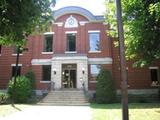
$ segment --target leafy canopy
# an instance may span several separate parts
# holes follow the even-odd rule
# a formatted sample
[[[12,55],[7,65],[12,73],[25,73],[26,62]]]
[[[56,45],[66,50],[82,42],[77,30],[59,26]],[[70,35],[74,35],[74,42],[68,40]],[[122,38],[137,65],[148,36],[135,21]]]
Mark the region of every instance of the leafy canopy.
[[[54,0],[50,1],[51,0],[1,0],[0,3],[0,44],[11,45],[19,45],[24,44],[25,39],[26,35],[27,35],[34,31],[37,26],[45,25],[51,18],[52,17],[52,13],[50,8],[51,4],[54,4],[55,2]]]
[[[155,59],[159,59],[160,57],[160,30],[160,1],[158,0],[121,0],[122,2],[123,17],[124,31],[125,40],[126,48],[126,57],[129,59],[133,59],[136,61],[134,65],[139,66],[144,66],[144,65],[152,63]],[[116,13],[115,0],[106,0],[106,6],[107,10],[106,15],[106,20],[110,25],[111,29],[110,27],[109,34],[113,37],[117,37],[117,30]]]

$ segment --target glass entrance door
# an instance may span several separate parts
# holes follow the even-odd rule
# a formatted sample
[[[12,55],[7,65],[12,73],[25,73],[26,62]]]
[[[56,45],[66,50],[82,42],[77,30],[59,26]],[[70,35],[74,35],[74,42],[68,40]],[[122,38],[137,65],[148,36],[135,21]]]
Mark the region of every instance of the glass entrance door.
[[[76,68],[70,65],[71,66],[67,68],[67,65],[62,65],[62,84],[63,88],[76,88]]]

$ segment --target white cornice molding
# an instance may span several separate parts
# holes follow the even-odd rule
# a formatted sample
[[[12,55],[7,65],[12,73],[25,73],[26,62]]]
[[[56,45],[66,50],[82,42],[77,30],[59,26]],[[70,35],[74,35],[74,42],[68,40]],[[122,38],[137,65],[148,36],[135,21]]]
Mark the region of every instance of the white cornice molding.
[[[107,57],[103,58],[88,58],[88,64],[112,64],[112,58],[110,57]]]
[[[79,21],[79,23],[82,27],[83,26],[87,23],[89,22],[87,21]]]
[[[31,64],[34,65],[51,65],[51,59],[32,59]]]

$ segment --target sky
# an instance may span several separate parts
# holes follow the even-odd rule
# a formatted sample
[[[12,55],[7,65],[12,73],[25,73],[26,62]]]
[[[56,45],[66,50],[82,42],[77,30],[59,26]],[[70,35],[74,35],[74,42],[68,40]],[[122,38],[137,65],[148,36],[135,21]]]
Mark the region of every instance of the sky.
[[[105,0],[56,0],[56,4],[54,8],[54,10],[60,9],[60,8],[68,6],[77,6],[82,7],[90,11],[92,14],[97,15],[103,15],[105,11],[105,6],[104,4]]]

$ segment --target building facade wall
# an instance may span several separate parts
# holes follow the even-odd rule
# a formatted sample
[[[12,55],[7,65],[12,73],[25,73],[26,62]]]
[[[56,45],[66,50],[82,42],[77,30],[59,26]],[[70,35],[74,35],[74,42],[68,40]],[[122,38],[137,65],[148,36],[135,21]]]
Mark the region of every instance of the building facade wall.
[[[36,76],[36,90],[45,90],[50,86],[51,82],[43,81],[42,76],[42,65],[52,65],[51,74],[51,81],[56,82],[54,88],[60,89],[61,87],[62,64],[77,64],[77,79],[78,81],[82,76],[86,81],[85,87],[89,90],[94,92],[97,80],[91,76],[90,69],[91,64],[97,64],[104,68],[109,69],[113,76],[117,89],[120,89],[121,80],[120,79],[119,51],[118,47],[114,47],[114,39],[110,38],[106,33],[109,28],[109,26],[105,24],[103,20],[92,20],[93,16],[89,17],[85,15],[76,13],[66,12],[67,13],[54,18],[56,18],[55,22],[50,26],[52,31],[48,31],[53,34],[53,52],[43,52],[44,40],[44,33],[29,36],[26,46],[29,50],[20,55],[20,62],[18,63],[22,65],[21,71],[21,75],[24,75],[29,69],[33,70]],[[129,89],[153,89],[157,87],[151,86],[152,82],[150,76],[150,71],[149,66],[142,68],[132,68],[133,61],[127,61],[128,75],[128,81]],[[0,57],[0,89],[5,89],[12,74],[12,64],[15,64],[16,56],[17,55],[13,55],[13,47],[8,47],[2,46]],[[79,56],[84,53],[86,58],[85,60],[79,60],[73,59],[68,56],[71,53],[66,53],[66,32],[74,32],[76,35],[76,53],[72,55]],[[99,31],[100,35],[100,51],[94,52],[89,51],[89,31]],[[69,17],[74,17],[77,21],[77,27],[65,27],[66,21]],[[160,67],[160,62],[156,61],[152,66]],[[54,56],[58,54],[62,55],[61,59],[57,60]],[[82,87],[79,80],[77,83],[77,89]],[[85,75],[82,75],[82,66],[85,70]],[[56,75],[54,75],[53,70],[56,69]]]

